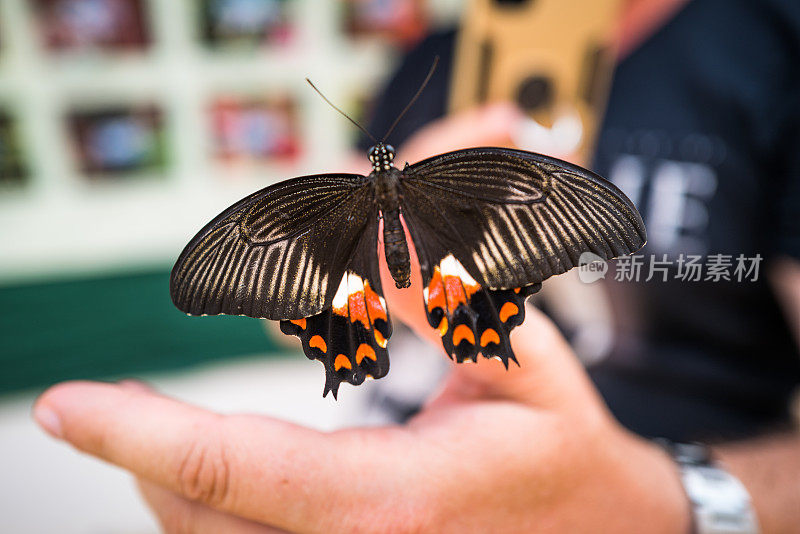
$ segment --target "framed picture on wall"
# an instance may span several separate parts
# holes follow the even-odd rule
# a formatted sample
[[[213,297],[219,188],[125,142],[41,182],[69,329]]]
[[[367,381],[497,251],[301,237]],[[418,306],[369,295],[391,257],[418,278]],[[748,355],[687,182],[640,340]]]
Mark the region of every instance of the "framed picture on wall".
[[[86,176],[111,178],[145,172],[159,171],[163,169],[165,164],[165,146],[163,128],[163,112],[155,106],[144,106],[118,107],[87,110],[76,110],[69,113],[67,121],[80,169]]]
[[[223,96],[215,100],[211,108],[213,128],[214,150],[216,159],[224,163],[260,163],[271,162],[290,163],[295,161],[300,153],[301,142],[297,120],[297,105],[288,95],[271,99]]]
[[[143,0],[34,0],[38,22],[44,43],[47,48],[57,52],[93,49],[104,49],[116,51],[142,49],[149,45],[151,39]]]
[[[27,168],[24,161],[22,148],[17,131],[18,123],[8,111],[0,109],[0,187],[20,185],[26,183],[28,176]]]
[[[218,48],[235,47],[256,48],[260,46],[278,46],[288,44],[292,37],[292,29],[288,12],[289,0],[202,0],[202,37],[209,46]]]
[[[343,10],[343,28],[346,33],[353,38],[373,37],[381,38],[399,45],[408,45],[417,41],[424,33],[427,27],[427,18],[422,0],[341,0]]]

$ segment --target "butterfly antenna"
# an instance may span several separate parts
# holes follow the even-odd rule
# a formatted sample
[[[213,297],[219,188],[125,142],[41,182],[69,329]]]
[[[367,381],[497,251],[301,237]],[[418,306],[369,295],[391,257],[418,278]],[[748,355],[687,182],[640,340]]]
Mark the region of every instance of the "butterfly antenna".
[[[346,118],[353,124],[369,137],[373,142],[378,143],[376,138],[371,134],[363,127],[354,120],[343,111],[336,106],[313,84],[309,78],[305,78],[308,84],[318,93],[320,97],[334,109]]]
[[[402,118],[410,108],[411,108],[425,88],[435,71],[439,61],[439,56],[437,55],[434,59],[433,63],[426,77],[418,90],[414,96],[399,115],[383,137],[381,144],[385,141],[392,132]]]

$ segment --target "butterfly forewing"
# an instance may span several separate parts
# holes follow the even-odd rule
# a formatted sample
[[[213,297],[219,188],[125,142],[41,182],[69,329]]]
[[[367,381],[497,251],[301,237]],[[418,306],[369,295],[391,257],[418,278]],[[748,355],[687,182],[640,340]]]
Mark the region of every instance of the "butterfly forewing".
[[[227,209],[198,233],[184,249],[171,272],[170,289],[172,300],[179,309],[192,315],[235,314],[272,319],[298,319],[317,314],[330,306],[343,274],[366,227],[377,218],[373,189],[366,177],[352,174],[331,174],[295,178],[260,190]]]
[[[636,209],[625,195],[609,182],[586,170],[563,161],[532,153],[500,148],[477,148],[443,154],[406,167],[401,185],[404,215],[413,227],[414,246],[438,249],[429,261],[437,261],[450,252],[485,286],[492,289],[511,289],[541,282],[551,276],[562,273],[577,265],[582,252],[592,252],[605,259],[633,253],[644,244],[646,237],[643,223]]]

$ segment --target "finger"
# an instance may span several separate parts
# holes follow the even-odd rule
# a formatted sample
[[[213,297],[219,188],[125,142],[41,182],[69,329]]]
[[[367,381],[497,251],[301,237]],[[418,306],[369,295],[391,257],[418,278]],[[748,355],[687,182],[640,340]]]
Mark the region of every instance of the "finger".
[[[155,389],[148,384],[144,382],[137,379],[124,379],[117,382],[120,387],[134,391],[138,391],[146,393],[155,393]]]
[[[286,532],[212,509],[197,502],[188,500],[170,491],[149,482],[139,479],[137,483],[139,490],[148,506],[156,516],[164,532],[168,534],[178,533],[183,534],[216,534],[220,533],[241,534],[277,534]]]
[[[397,161],[415,162],[434,155],[458,149],[479,146],[512,146],[511,136],[524,118],[524,113],[511,103],[497,103],[463,112],[432,122],[413,136],[401,147]]]
[[[158,395],[112,384],[73,382],[58,385],[45,392],[37,401],[34,410],[35,419],[52,434],[69,442],[79,449],[127,469],[187,498],[236,515],[290,530],[313,530],[331,522],[355,521],[368,512],[392,514],[385,496],[407,486],[404,477],[411,476],[406,464],[415,461],[412,436],[393,428],[325,434],[270,418],[251,416],[222,416]],[[398,461],[386,462],[387,457]]]

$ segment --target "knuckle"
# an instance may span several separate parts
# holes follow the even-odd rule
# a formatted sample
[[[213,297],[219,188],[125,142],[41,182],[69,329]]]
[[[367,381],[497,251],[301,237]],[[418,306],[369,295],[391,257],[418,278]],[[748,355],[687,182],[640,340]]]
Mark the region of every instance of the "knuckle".
[[[230,487],[231,471],[223,441],[220,437],[219,428],[209,428],[210,425],[200,425],[195,430],[193,439],[190,439],[180,456],[178,467],[177,478],[180,492],[190,499],[215,507],[223,506],[230,501]]]

